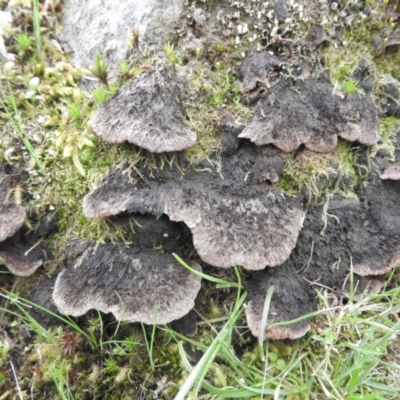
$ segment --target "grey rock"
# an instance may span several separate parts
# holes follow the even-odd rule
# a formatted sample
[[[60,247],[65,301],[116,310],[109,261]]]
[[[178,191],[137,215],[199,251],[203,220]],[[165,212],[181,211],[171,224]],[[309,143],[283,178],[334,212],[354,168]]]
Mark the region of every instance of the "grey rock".
[[[11,12],[7,11],[0,11],[0,61],[13,61],[15,57],[13,54],[8,53],[5,47],[4,41],[5,31],[11,27],[12,19],[12,17]]]
[[[65,49],[72,52],[72,60],[75,64],[85,67],[92,66],[96,52],[101,52],[108,62],[110,76],[116,75],[118,68],[118,62],[125,58],[127,52],[129,37],[134,29],[139,32],[139,45],[148,44],[162,45],[166,35],[173,27],[180,17],[184,4],[184,0],[124,0],[117,2],[112,2],[104,0],[93,0],[89,2],[82,2],[78,0],[64,0],[64,13],[61,21],[62,29],[59,38]]]

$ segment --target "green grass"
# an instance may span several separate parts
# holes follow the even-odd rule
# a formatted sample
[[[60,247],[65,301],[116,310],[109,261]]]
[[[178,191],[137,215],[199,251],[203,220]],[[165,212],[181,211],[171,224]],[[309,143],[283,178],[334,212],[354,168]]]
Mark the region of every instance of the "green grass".
[[[17,106],[17,102],[11,87],[8,82],[9,97],[8,95],[8,102],[11,106],[11,111],[10,109],[3,99],[1,99],[1,105],[5,111],[8,120],[14,129],[14,131],[18,136],[21,141],[33,159],[35,163],[41,172],[44,172],[44,167],[37,154],[35,149],[31,143],[28,137],[24,132],[24,130],[18,110]]]
[[[8,305],[0,308],[2,318],[9,316],[31,333],[33,342],[26,348],[33,353],[40,345],[42,375],[35,378],[38,385],[59,394],[60,398],[73,399],[83,398],[78,386],[71,378],[71,370],[83,377],[97,381],[104,373],[119,393],[124,393],[124,383],[134,367],[127,360],[140,356],[142,363],[150,365],[149,373],[160,379],[172,364],[179,387],[170,386],[167,398],[184,399],[301,399],[331,398],[336,399],[396,399],[400,388],[398,377],[400,369],[397,361],[388,359],[388,347],[400,328],[400,321],[394,317],[400,308],[400,288],[391,288],[392,273],[384,290],[368,300],[353,303],[351,293],[348,303],[331,307],[332,297],[328,291],[321,291],[318,295],[321,311],[314,313],[316,317],[311,330],[303,339],[292,341],[249,341],[242,323],[246,293],[241,281],[240,269],[236,269],[237,282],[221,280],[220,284],[232,291],[231,301],[227,302],[222,316],[213,320],[204,320],[199,323],[199,334],[194,338],[188,338],[166,326],[150,327],[150,341],[147,337],[149,330],[142,325],[142,338],[139,333],[121,338],[122,331],[133,324],[119,323],[107,334],[101,316],[94,322],[95,330],[80,327],[72,318],[57,316],[80,341],[72,354],[63,351],[66,347],[65,327],[45,329],[28,312],[30,307],[42,308],[11,293],[1,296],[8,300]],[[87,365],[78,360],[90,349],[92,362],[102,365],[93,377]],[[187,352],[188,347],[202,353],[200,360],[194,364]],[[9,351],[3,344],[0,358],[3,362],[0,372],[4,373]],[[23,390],[26,379],[18,373],[16,377]],[[203,273],[203,278],[214,284],[215,277]],[[267,304],[273,296],[272,291],[265,296]],[[173,360],[178,350],[179,356],[178,364]],[[268,303],[265,308],[265,318],[268,318]],[[241,349],[241,355],[237,353],[239,339]],[[185,268],[189,268],[181,259]]]

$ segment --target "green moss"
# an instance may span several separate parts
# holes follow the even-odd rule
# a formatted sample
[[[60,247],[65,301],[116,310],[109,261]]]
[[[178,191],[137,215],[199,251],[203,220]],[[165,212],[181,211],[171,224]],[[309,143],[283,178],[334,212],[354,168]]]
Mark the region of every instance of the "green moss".
[[[357,167],[357,160],[359,156],[358,149],[346,142],[340,141],[334,152],[322,154],[306,151],[296,154],[287,154],[284,156],[285,160],[285,166],[282,175],[276,185],[292,196],[297,196],[306,188],[311,195],[311,201],[323,200],[328,196],[334,194],[338,194],[345,197],[356,198],[355,190],[362,178]]]
[[[371,157],[375,156],[379,151],[383,151],[385,155],[385,159],[388,161],[394,161],[394,154],[396,147],[395,143],[396,141],[396,132],[399,125],[399,118],[392,116],[381,119],[379,122],[379,134],[381,139],[379,143],[371,149]]]

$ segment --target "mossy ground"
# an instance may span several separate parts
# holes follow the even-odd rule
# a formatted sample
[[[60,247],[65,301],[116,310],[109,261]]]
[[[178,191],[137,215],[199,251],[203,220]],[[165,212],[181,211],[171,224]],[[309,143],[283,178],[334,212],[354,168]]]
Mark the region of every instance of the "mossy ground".
[[[14,194],[33,217],[26,222],[34,229],[39,217],[50,210],[56,210],[58,231],[47,241],[57,260],[70,237],[89,238],[99,243],[111,236],[113,240],[125,241],[124,233],[105,221],[90,220],[84,217],[81,207],[82,198],[100,177],[116,165],[145,161],[153,168],[161,168],[173,162],[175,155],[151,155],[131,145],[112,146],[96,138],[87,126],[90,116],[99,103],[116,94],[116,89],[150,63],[154,54],[133,54],[132,59],[121,65],[121,74],[115,82],[104,81],[103,59],[93,60],[92,72],[75,68],[64,53],[54,46],[54,21],[62,10],[61,3],[55,1],[51,10],[40,18],[40,31],[34,28],[33,1],[15,2],[14,23],[6,38],[7,50],[16,56],[15,62],[2,65],[0,80],[0,119],[1,123],[0,161],[28,170],[30,177]],[[187,352],[194,361],[215,341],[216,333],[230,319],[233,306],[237,301],[235,289],[216,289],[215,284],[205,283],[201,293],[199,333],[192,339],[183,337],[166,327],[149,327],[115,322],[111,318],[93,312],[73,323],[72,319],[55,328],[44,329],[25,313],[28,308],[3,297],[0,312],[0,399],[16,398],[55,399],[128,399],[173,398],[188,375],[184,356]],[[366,302],[332,308],[326,294],[321,292],[320,307],[329,310],[315,319],[312,331],[304,339],[293,342],[268,342],[264,349],[265,361],[255,339],[251,337],[240,314],[235,326],[219,347],[216,359],[209,364],[205,384],[198,394],[194,391],[188,398],[273,398],[302,399],[307,398],[364,399],[398,398],[398,392],[387,390],[399,386],[398,354],[387,354],[388,340],[398,326],[396,315],[399,305],[398,277],[392,276],[390,285],[379,295]],[[235,35],[209,45],[207,49],[185,52],[177,46],[164,48],[167,60],[178,69],[190,64],[193,72],[189,80],[189,94],[184,102],[189,126],[198,134],[198,142],[184,154],[195,166],[198,159],[209,158],[211,166],[218,163],[220,144],[217,122],[221,113],[230,112],[236,119],[249,118],[251,109],[241,104],[235,69],[243,56],[243,51],[256,43],[263,47],[274,39],[250,24],[249,32],[237,41]],[[313,18],[317,23],[328,17],[324,27],[333,39],[332,45],[321,50],[316,57],[322,68],[328,69],[338,92],[342,94],[355,89],[350,76],[362,56],[371,60],[376,84],[374,95],[378,95],[387,74],[399,79],[400,51],[396,49],[377,57],[372,43],[375,35],[392,31],[396,22],[385,16],[387,1],[367,1],[368,15],[363,16],[364,2],[339,1],[339,10],[347,5],[357,17],[348,25],[329,19],[340,12],[324,15],[325,11],[312,9],[311,21],[295,20],[287,38],[304,38],[311,29]],[[393,156],[395,131],[398,121],[394,116],[380,120],[380,142],[369,150],[343,142],[330,155],[305,152],[286,155],[286,169],[277,185],[293,197],[308,189],[311,202],[321,201],[334,194],[352,198],[358,185],[366,184],[370,169],[358,163],[361,152],[371,158],[383,149],[388,160]],[[46,274],[50,275],[59,266],[56,260],[30,278],[13,278],[3,269],[0,276],[2,296],[6,290],[26,296],[29,288]],[[251,21],[262,2],[226,2],[226,10],[240,11],[242,20]],[[223,4],[211,0],[188,3],[188,10],[198,5],[213,14]],[[80,87],[84,75],[91,74],[100,78],[97,86],[88,92]],[[28,138],[40,162],[40,168],[21,139]],[[234,272],[219,272],[225,280],[236,280]],[[260,34],[255,43],[252,38],[254,32]],[[9,2],[1,0],[0,9]],[[276,23],[270,19],[271,32]],[[397,2],[389,2],[389,6],[397,7]]]

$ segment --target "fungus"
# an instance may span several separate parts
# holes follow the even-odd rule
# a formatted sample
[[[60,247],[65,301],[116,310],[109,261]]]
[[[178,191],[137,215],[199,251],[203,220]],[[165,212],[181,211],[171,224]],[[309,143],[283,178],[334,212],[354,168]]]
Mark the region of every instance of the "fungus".
[[[352,93],[344,100],[332,94],[333,87],[329,80],[322,76],[318,79],[294,80],[290,78],[283,79],[268,91],[257,104],[255,113],[239,137],[249,139],[258,145],[273,144],[285,152],[291,152],[295,150],[302,144],[310,150],[318,152],[328,152],[333,150],[337,144],[338,136],[350,141],[357,141],[363,144],[369,145],[377,143],[378,138],[376,109],[369,95],[362,96],[358,93]]]
[[[14,275],[21,276],[29,276],[33,274],[36,270],[38,268],[43,264],[43,260],[39,259],[39,260],[32,261],[23,256],[13,253],[9,251],[1,250],[0,248],[0,259]]]
[[[23,225],[26,216],[26,212],[23,206],[13,204],[0,207],[0,242],[2,242],[13,235],[20,230]]]
[[[239,139],[238,136],[245,127],[237,122],[229,114],[225,114],[221,119],[219,123],[219,128],[221,132],[221,137],[222,151],[224,156],[222,168],[222,172],[224,176],[238,175],[234,178],[239,181],[245,170],[247,174],[251,174],[255,183],[259,183],[267,181],[273,183],[277,182],[284,168],[284,160],[279,150],[271,146],[256,146],[246,141]],[[246,175],[246,181],[250,181],[249,177]]]
[[[103,139],[112,143],[120,143],[127,141],[150,151],[158,153],[183,150],[193,145],[196,141],[196,134],[187,128],[183,115],[183,109],[176,100],[179,94],[177,76],[168,76],[166,71],[159,72],[155,66],[152,71],[144,73],[130,82],[127,86],[123,87],[114,98],[101,105],[91,124],[95,133]]]
[[[32,307],[29,311],[30,315],[42,325],[48,328],[52,326],[61,325],[61,320],[48,312],[43,310],[47,310],[55,314],[57,313],[57,309],[52,300],[52,294],[58,274],[58,272],[51,277],[42,279],[30,292],[29,295],[28,300],[40,306],[42,308],[36,307]]]
[[[375,180],[370,183],[371,189],[359,195],[364,198],[363,202],[338,198],[333,199],[324,207],[311,207],[306,217],[303,228],[299,235],[296,246],[287,261],[277,268],[267,268],[251,276],[247,287],[249,295],[246,316],[250,329],[256,337],[260,334],[260,326],[263,313],[265,299],[269,286],[274,286],[266,329],[265,336],[272,339],[296,338],[305,334],[309,328],[309,319],[288,325],[282,325],[269,329],[270,325],[276,322],[286,322],[305,315],[316,310],[316,294],[327,288],[330,297],[351,297],[356,300],[368,297],[378,292],[384,280],[383,276],[393,268],[400,268],[400,231],[388,230],[383,226],[379,226],[374,219],[373,210],[365,207],[366,202],[376,202],[384,210],[388,203],[380,203],[376,196],[377,192],[382,192],[381,188],[376,186],[380,180]],[[350,274],[352,275],[353,288],[350,285]],[[397,216],[400,212],[397,207]]]
[[[337,144],[337,131],[335,127],[343,121],[338,114],[338,105],[335,98],[331,95],[332,87],[330,83],[323,80],[319,81],[312,79],[305,81],[294,81],[290,79],[283,79],[278,83],[257,104],[255,113],[239,137],[246,138],[259,145],[273,144],[285,152],[292,152],[304,143],[307,148],[314,151],[327,152],[333,150]]]
[[[254,90],[259,84],[263,88],[269,88],[271,76],[280,69],[283,63],[279,58],[264,51],[258,51],[254,48],[246,52],[246,57],[245,59],[237,70],[237,75],[242,82],[240,86],[240,90],[242,94],[247,94]]]
[[[377,111],[370,94],[372,87],[368,86],[373,85],[373,81],[366,79],[360,83],[360,90],[363,89],[365,93],[361,95],[358,90],[357,90],[349,94],[345,99],[340,102],[340,113],[346,121],[345,125],[340,127],[339,136],[348,141],[352,142],[357,141],[362,144],[367,145],[373,145],[377,144],[379,136],[378,133],[378,126]]]
[[[310,330],[310,318],[296,323],[269,328],[273,323],[289,321],[314,311],[316,303],[311,292],[304,281],[293,279],[293,277],[286,277],[281,274],[275,274],[276,270],[267,269],[263,271],[256,273],[248,286],[248,300],[245,310],[246,317],[248,325],[253,335],[257,337],[260,335],[260,331],[266,295],[269,288],[273,286],[273,291],[265,329],[264,337],[275,340],[290,339],[296,339],[305,335]]]
[[[383,41],[379,38],[378,37],[378,42],[375,51],[375,55],[378,56],[385,54],[385,51],[391,48],[398,48],[396,47],[400,45],[400,31],[396,31],[392,33]]]
[[[154,178],[149,178],[143,181],[139,175],[130,176],[121,170],[114,170],[107,176],[83,199],[83,210],[86,217],[102,218],[119,213],[123,210],[130,212],[149,213],[158,217],[165,213],[173,221],[183,221],[192,232],[194,245],[203,261],[218,267],[227,268],[238,265],[251,270],[261,269],[268,265],[273,266],[279,265],[287,259],[294,246],[304,218],[304,213],[295,201],[284,196],[283,192],[270,187],[264,183],[256,185],[250,185],[244,182],[246,171],[242,171],[241,179],[237,182],[239,173],[222,168],[226,173],[223,180],[219,175],[206,172],[187,173],[183,181],[178,171],[153,171]]]
[[[163,254],[151,249],[123,248],[109,243],[99,246],[96,250],[92,247],[87,250],[74,266],[61,272],[56,281],[53,294],[54,301],[61,313],[73,316],[79,316],[84,314],[90,309],[97,309],[105,313],[113,313],[117,320],[136,322],[164,324],[180,318],[191,310],[194,305],[194,300],[200,288],[200,278],[179,265],[171,255]],[[191,267],[201,272],[201,268],[197,263],[192,262]]]
[[[0,164],[0,243],[17,233],[23,225],[26,215],[25,208],[18,204],[15,204],[13,194],[21,180],[24,179],[23,174],[12,167],[4,164]]]
[[[390,164],[386,167],[384,171],[380,176],[381,179],[388,180],[400,180],[400,162],[396,162],[391,164]]]
[[[331,41],[330,37],[328,36],[320,25],[314,25],[311,30],[306,40],[313,46],[315,47],[329,45]]]
[[[354,274],[353,279],[353,287],[351,287],[350,278],[346,280],[344,289],[342,291],[345,296],[353,299],[356,301],[361,301],[369,298],[374,295],[378,293],[385,284],[385,279],[381,276],[374,277],[366,276],[359,276],[356,274]]]
[[[40,238],[33,232],[27,232],[24,227],[11,237],[0,243],[0,259],[14,275],[23,276],[30,276],[38,268],[50,257],[50,253],[46,246],[42,245]]]

